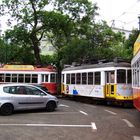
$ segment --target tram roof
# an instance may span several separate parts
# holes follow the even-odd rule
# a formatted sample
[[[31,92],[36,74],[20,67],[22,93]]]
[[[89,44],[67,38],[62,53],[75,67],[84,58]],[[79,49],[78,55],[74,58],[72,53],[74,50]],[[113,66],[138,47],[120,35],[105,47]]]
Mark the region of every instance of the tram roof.
[[[98,68],[111,67],[127,67],[127,68],[131,67],[131,64],[127,62],[117,62],[119,63],[113,62],[109,62],[107,63],[90,64],[86,64],[78,66],[71,66],[63,69],[63,71],[75,70],[86,69]]]

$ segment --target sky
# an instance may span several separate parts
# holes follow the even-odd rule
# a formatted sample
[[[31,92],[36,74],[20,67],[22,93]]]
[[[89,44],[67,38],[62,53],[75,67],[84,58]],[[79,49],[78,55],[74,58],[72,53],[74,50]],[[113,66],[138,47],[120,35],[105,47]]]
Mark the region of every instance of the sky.
[[[99,15],[99,19],[106,20],[109,26],[114,26],[114,27],[123,29],[127,30],[138,29],[139,27],[138,21],[139,22],[138,16],[140,16],[140,0],[89,0],[93,2],[93,3],[97,3],[97,5],[99,8],[98,12],[100,16]]]
[[[97,3],[97,5],[99,8],[99,10],[97,11],[99,14],[97,20],[104,20],[109,24],[107,25],[112,26],[118,28],[127,30],[138,29],[139,27],[138,21],[139,22],[138,16],[140,16],[140,0],[88,0],[94,3]],[[3,29],[7,28],[6,23],[5,25],[6,18],[2,18],[4,19],[0,19],[1,27]],[[0,0],[0,4],[1,2],[3,0]]]

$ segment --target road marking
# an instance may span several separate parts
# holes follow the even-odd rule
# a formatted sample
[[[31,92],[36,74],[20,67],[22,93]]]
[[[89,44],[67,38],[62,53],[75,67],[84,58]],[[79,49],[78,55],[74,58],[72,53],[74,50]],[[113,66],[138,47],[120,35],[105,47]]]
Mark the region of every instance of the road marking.
[[[42,113],[38,112],[40,113],[36,112],[34,113],[27,113],[30,114],[36,114],[41,115],[39,114],[50,115],[63,115],[66,114],[64,115],[71,114],[79,114],[79,112],[46,112]]]
[[[140,140],[140,137],[138,136],[133,136],[133,139],[136,140]]]
[[[84,105],[84,106],[93,108],[97,108],[95,105],[85,104]]]
[[[80,110],[79,112],[85,115],[89,115],[85,112]]]
[[[67,107],[68,109],[69,106],[64,104],[60,104],[57,106],[62,107]]]
[[[109,110],[104,110],[107,112],[113,115],[114,115],[118,114]]]
[[[92,122],[92,124],[91,122],[92,128],[93,130],[97,130],[96,124]]]
[[[0,124],[0,126],[19,126],[22,127],[20,126],[34,127],[73,127],[86,128],[92,128],[93,130],[97,130],[96,124],[93,122],[91,122],[91,125],[72,125],[58,124]]]
[[[128,126],[129,127],[134,127],[134,126],[131,122],[126,119],[122,119]]]

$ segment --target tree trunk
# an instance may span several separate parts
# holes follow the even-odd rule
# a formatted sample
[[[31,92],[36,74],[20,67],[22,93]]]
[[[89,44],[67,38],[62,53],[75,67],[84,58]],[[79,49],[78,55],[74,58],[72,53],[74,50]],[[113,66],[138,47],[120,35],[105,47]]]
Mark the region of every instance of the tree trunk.
[[[35,47],[35,45],[33,46],[35,58],[36,60],[36,64],[42,66],[42,64],[40,56],[40,51],[39,46],[36,45]]]
[[[57,68],[57,95],[60,95],[61,93],[61,68]]]
[[[35,57],[36,65],[42,66],[42,64],[40,54],[39,43],[38,39],[35,34],[36,33],[32,33],[30,37],[33,45],[32,47],[33,47]]]

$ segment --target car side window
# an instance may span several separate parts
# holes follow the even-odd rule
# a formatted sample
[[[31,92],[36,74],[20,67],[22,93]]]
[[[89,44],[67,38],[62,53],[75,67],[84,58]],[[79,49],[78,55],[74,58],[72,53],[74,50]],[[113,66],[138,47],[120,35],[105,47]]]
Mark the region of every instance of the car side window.
[[[19,94],[18,91],[19,87],[15,86],[7,86],[3,88],[3,90],[5,93],[14,94]]]
[[[20,95],[26,95],[27,94],[24,86],[18,86],[16,90],[16,93]]]
[[[3,90],[5,93],[16,94],[16,87],[14,86],[7,86],[3,88]]]
[[[40,90],[34,87],[26,87],[26,91],[27,95],[45,95],[45,93],[44,93]]]

